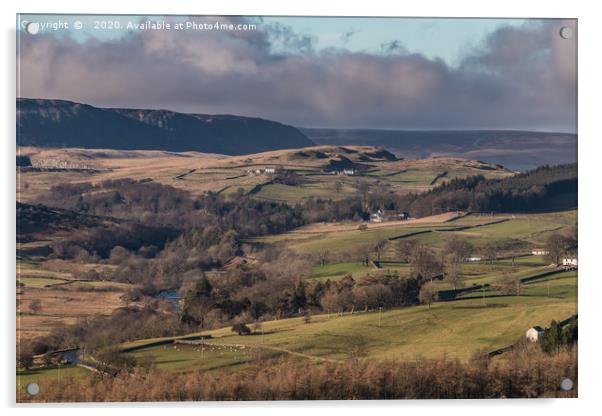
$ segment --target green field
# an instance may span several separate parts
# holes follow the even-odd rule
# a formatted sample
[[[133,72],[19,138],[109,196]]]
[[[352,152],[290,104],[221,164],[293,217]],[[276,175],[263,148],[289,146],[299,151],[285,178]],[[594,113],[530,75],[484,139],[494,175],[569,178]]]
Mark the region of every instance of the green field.
[[[577,312],[576,294],[577,280],[575,273],[570,272],[559,278],[555,278],[525,285],[521,296],[502,296],[481,298],[480,293],[470,299],[434,303],[430,308],[422,305],[383,311],[379,318],[379,312],[355,313],[342,315],[328,314],[315,315],[308,324],[301,317],[262,323],[264,335],[240,336],[233,334],[229,327],[202,333],[213,337],[205,342],[223,347],[227,345],[243,345],[267,353],[275,351],[287,352],[295,356],[302,355],[310,358],[334,360],[363,357],[381,359],[389,358],[414,359],[419,356],[428,357],[439,357],[445,355],[465,360],[478,350],[489,351],[506,346],[524,336],[524,332],[533,325],[547,326],[552,319],[561,320],[568,318]],[[133,353],[136,357],[149,357],[161,368],[171,369],[180,371],[189,368],[217,368],[221,365],[230,367],[251,358],[239,350],[222,350],[222,356],[216,356],[214,352],[208,354],[203,362],[197,346],[185,350],[180,346],[168,345],[139,350]],[[143,345],[143,339],[135,344]],[[233,355],[237,357],[233,364]]]
[[[332,188],[322,183],[307,184],[299,186],[292,186],[276,183],[262,186],[260,191],[254,195],[254,197],[271,200],[282,201],[286,201],[290,203],[295,203],[310,197],[332,198],[334,199],[346,197],[348,195],[342,194],[337,195],[333,193]]]
[[[136,359],[138,363],[151,363],[158,369],[176,371],[184,371],[199,370],[210,371],[218,369],[233,367],[240,368],[253,361],[259,359],[273,358],[283,354],[269,351],[265,351],[248,348],[238,348],[230,346],[169,344],[168,345],[156,346],[136,351],[131,353]]]
[[[403,277],[410,274],[411,268],[408,264],[398,263],[395,248],[397,241],[404,240],[404,235],[426,231],[426,233],[411,235],[407,239],[415,240],[437,250],[441,248],[445,241],[454,235],[465,237],[474,245],[476,255],[484,243],[494,243],[502,245],[498,255],[510,256],[492,262],[466,262],[461,266],[466,286],[496,283],[505,274],[520,279],[549,271],[550,261],[540,256],[530,255],[531,249],[543,246],[542,236],[546,236],[551,230],[564,231],[573,226],[576,215],[575,210],[562,213],[481,216],[471,215],[450,222],[420,226],[398,225],[361,231],[357,230],[322,232],[292,232],[275,236],[263,237],[254,241],[264,244],[283,245],[296,252],[309,253],[328,252],[330,257],[343,253],[347,254],[349,258],[358,260],[314,266],[311,271],[311,278],[336,280],[348,274],[358,279],[370,274],[396,272]],[[369,250],[380,241],[391,238],[384,251],[380,271],[371,266],[367,267],[359,262],[363,251]],[[437,281],[436,285],[439,290],[452,289],[446,281]],[[441,231],[454,229],[460,227],[473,227],[459,231]],[[500,219],[504,222],[487,225],[483,225]]]
[[[313,266],[310,278],[314,279],[318,279],[323,281],[328,280],[337,280],[349,274],[356,278],[361,278],[372,275],[383,273],[391,274],[393,273],[397,273],[401,276],[405,276],[410,274],[411,268],[409,264],[403,263],[383,263],[381,268],[378,269],[373,266],[366,266],[360,263],[342,263],[328,264],[324,266]]]
[[[363,264],[359,263],[337,263],[335,264],[329,264],[322,266],[314,266],[312,269],[312,278],[331,278],[341,277],[350,274],[355,275],[360,274],[364,274],[375,268],[371,267],[368,267]]]
[[[357,229],[342,231],[303,233],[295,231],[278,235],[263,237],[252,240],[252,242],[267,244],[283,244],[291,250],[304,253],[315,253],[326,250],[332,253],[348,253],[350,250],[373,246],[381,240],[390,239],[400,240],[409,239],[418,241],[432,248],[440,248],[448,238],[454,235],[467,238],[477,249],[488,243],[495,243],[516,254],[529,254],[532,248],[540,247],[550,233],[566,231],[575,224],[576,210],[561,213],[541,214],[524,214],[518,215],[498,214],[491,216],[469,216],[445,223],[412,225],[411,224],[362,230]],[[394,260],[393,251],[387,250],[384,260]],[[495,224],[483,225],[497,220],[507,220]],[[458,227],[473,227],[457,231],[452,230]],[[532,258],[538,262],[542,262],[542,258]],[[416,235],[411,234],[424,231],[428,232]],[[393,240],[389,245],[391,249],[394,244]]]
[[[62,365],[59,367],[52,367],[36,368],[28,370],[18,371],[16,373],[17,390],[23,390],[29,383],[37,383],[42,389],[45,382],[63,380],[71,378],[78,378],[91,374],[90,370],[74,365]]]
[[[341,231],[314,235],[312,237],[302,241],[292,241],[288,244],[291,249],[299,252],[314,253],[326,250],[332,253],[343,252],[348,252],[350,247],[359,248],[374,245],[380,241],[422,231],[428,230],[428,227],[418,227],[395,226],[391,227],[387,227],[364,230]]]

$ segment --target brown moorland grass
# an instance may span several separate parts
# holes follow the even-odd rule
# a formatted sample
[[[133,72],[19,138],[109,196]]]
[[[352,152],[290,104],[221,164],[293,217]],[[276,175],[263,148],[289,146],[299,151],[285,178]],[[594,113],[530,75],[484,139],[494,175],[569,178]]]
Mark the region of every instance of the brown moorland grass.
[[[60,290],[48,288],[27,288],[17,294],[18,305],[17,312],[17,339],[26,338],[49,333],[52,329],[62,325],[75,323],[76,319],[101,314],[109,314],[115,309],[124,305],[121,298],[123,291],[99,291],[87,290],[83,291],[73,290]],[[40,301],[41,309],[34,314],[30,309],[31,302],[36,299]]]
[[[49,382],[38,396],[30,397],[20,392],[18,401],[54,402],[90,402],[101,401],[138,402],[142,401],[267,400],[426,399],[577,397],[577,347],[551,355],[543,354],[535,344],[523,350],[512,352],[505,357],[492,360],[478,356],[467,363],[448,359],[404,361],[373,361],[353,360],[337,363],[315,363],[284,360],[256,365],[247,371],[225,372],[217,376],[203,371],[194,371],[187,373],[173,373],[153,370],[134,374],[122,373],[115,377],[91,375],[84,379]],[[570,392],[560,390],[560,383],[566,376],[576,383]]]

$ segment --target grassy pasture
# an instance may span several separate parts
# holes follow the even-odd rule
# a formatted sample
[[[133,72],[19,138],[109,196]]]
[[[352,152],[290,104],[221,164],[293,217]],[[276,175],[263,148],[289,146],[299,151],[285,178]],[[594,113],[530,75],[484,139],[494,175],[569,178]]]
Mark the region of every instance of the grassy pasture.
[[[268,322],[264,326],[277,332],[265,336],[266,343],[299,352],[332,358],[349,358],[355,355],[379,358],[390,358],[399,357],[411,359],[418,355],[437,357],[445,353],[465,360],[479,348],[492,350],[509,344],[522,335],[532,324],[547,325],[551,319],[563,319],[576,312],[576,303],[573,295],[560,298],[528,297],[514,297],[487,299],[484,307],[481,300],[456,301],[436,304],[429,310],[425,305],[383,312],[379,328],[378,323],[378,312],[327,318],[316,319],[314,323],[306,324],[299,319],[292,330],[275,322],[271,327]],[[222,330],[214,332],[214,336],[222,335],[219,341],[240,343],[255,342],[251,337],[239,337]],[[577,282],[573,278],[572,287]]]
[[[544,272],[550,270],[545,267],[527,267],[523,266],[513,267],[506,265],[500,267],[490,268],[485,267],[481,269],[477,269],[470,264],[463,264],[462,269],[465,287],[469,287],[474,285],[493,284],[499,281],[502,277],[505,274],[513,278],[520,279]],[[435,287],[439,290],[449,290],[453,288],[446,280],[435,281]]]
[[[294,203],[310,197],[319,197],[326,198],[337,197],[334,194],[332,189],[320,184],[310,184],[299,186],[292,186],[276,183],[263,186],[260,191],[253,195],[259,198],[280,201],[286,201],[290,203]],[[344,195],[339,195],[340,198],[344,197]]]
[[[272,348],[324,359],[372,358],[379,359],[391,358],[414,359],[419,356],[428,357],[440,357],[444,355],[465,360],[478,350],[493,350],[510,344],[522,336],[529,327],[535,325],[547,326],[552,319],[562,320],[576,313],[576,276],[568,276],[550,281],[550,297],[547,296],[547,282],[539,282],[526,285],[524,296],[505,296],[482,299],[478,298],[435,303],[430,309],[423,305],[383,311],[379,318],[379,312],[347,314],[343,316],[322,314],[313,316],[310,323],[305,323],[301,317],[263,323],[264,335],[240,336],[232,333],[229,327],[205,332],[213,337],[207,343],[242,345],[266,350]],[[134,355],[150,357],[162,368],[178,370],[200,366],[199,351],[174,351],[173,345],[138,350]],[[204,364],[216,369],[219,362],[209,357]],[[227,359],[224,366],[232,365]]]
[[[577,298],[577,285],[573,284],[577,276],[576,272],[567,272],[559,275],[559,276],[541,280],[531,284],[525,284],[521,290],[526,296],[539,296],[543,297],[548,296],[557,298],[572,297]]]
[[[324,266],[314,266],[312,269],[311,279],[318,279],[323,281],[328,280],[337,280],[349,274],[350,274],[356,279],[360,279],[364,277],[384,272],[388,274],[397,272],[401,276],[409,274],[411,268],[408,264],[396,262],[387,263],[383,263],[380,269],[355,262],[348,263],[340,263],[328,264]]]
[[[343,263],[329,264],[322,266],[314,266],[312,269],[312,277],[317,278],[329,278],[343,276],[347,274],[353,274],[366,272],[374,268],[368,267],[360,263],[351,262],[349,263]]]
[[[259,358],[271,358],[283,354],[269,351],[254,350],[206,344],[202,346],[198,345],[172,344],[166,344],[168,345],[156,346],[132,352],[131,354],[136,358],[137,362],[150,362],[158,369],[176,371],[183,371],[200,370],[209,371],[217,369],[230,368],[240,368],[253,361]]]
[[[559,272],[534,281],[521,284],[521,296],[529,296],[548,297],[549,292],[549,297],[572,298],[577,298],[577,285],[574,283],[577,278],[577,273],[573,271]],[[489,289],[485,289],[472,292],[468,292],[458,295],[456,299],[464,299],[482,296],[496,296],[500,295],[495,290]]]
[[[325,225],[320,233],[318,226],[315,232],[301,233],[302,229],[278,235],[259,238],[252,241],[264,244],[283,244],[292,250],[305,253],[315,253],[327,250],[331,253],[349,252],[361,248],[369,247],[384,239],[413,239],[434,248],[440,248],[451,235],[466,237],[477,249],[488,243],[500,244],[519,254],[530,253],[532,248],[542,246],[550,233],[565,231],[574,224],[575,212],[570,211],[565,213],[539,214],[527,214],[512,216],[505,214],[489,216],[468,216],[444,223],[400,224],[389,226],[384,225],[378,228],[369,228],[365,230],[359,230],[347,224],[344,229]],[[546,260],[531,256],[528,260],[521,257],[516,257],[515,262],[532,261],[543,264]],[[391,242],[384,258],[388,260],[394,260],[393,242]],[[459,231],[451,231],[456,227],[474,227]],[[490,225],[482,225],[501,219],[508,220]],[[429,232],[416,235],[412,234],[425,231]]]
[[[349,252],[355,249],[374,245],[380,241],[430,229],[426,227],[416,227],[396,226],[389,228],[379,228],[369,229],[362,231],[358,230],[318,234],[301,241],[293,241],[289,242],[290,249],[300,252],[309,253],[315,253],[320,251],[327,250],[332,253],[341,252]]]

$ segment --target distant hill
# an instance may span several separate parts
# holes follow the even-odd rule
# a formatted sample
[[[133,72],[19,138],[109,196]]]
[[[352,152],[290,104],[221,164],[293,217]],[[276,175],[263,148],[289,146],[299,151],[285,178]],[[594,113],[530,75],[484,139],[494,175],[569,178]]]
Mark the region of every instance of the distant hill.
[[[178,152],[193,151],[231,155],[239,155],[280,149],[299,148],[313,145],[313,142],[295,127],[264,119],[227,115],[186,114],[165,110],[119,109],[99,108],[69,101],[19,98],[17,102],[17,145],[56,148],[68,147],[131,150],[161,150]]]
[[[444,155],[484,161],[503,165],[511,169],[525,171],[539,166],[572,163],[577,161],[577,135],[564,133],[500,130],[434,131],[378,130],[312,129],[304,128],[300,130],[317,144],[340,145],[358,145],[383,147],[404,158],[420,158]]]

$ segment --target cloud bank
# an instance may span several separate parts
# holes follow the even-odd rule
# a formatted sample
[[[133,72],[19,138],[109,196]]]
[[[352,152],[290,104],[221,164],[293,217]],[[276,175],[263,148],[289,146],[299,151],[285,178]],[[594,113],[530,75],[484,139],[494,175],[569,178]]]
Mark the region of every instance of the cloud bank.
[[[18,56],[20,60],[19,97],[60,98],[102,106],[119,107],[161,108],[187,112],[236,114],[262,117],[301,126],[422,129],[465,129],[486,128],[576,131],[576,36],[567,40],[559,36],[560,27],[570,26],[577,32],[576,21],[543,20],[532,21],[521,27],[503,27],[491,33],[478,46],[467,49],[459,65],[451,67],[444,61],[409,52],[403,46],[403,40],[392,39],[390,44],[381,46],[381,53],[353,52],[342,49],[315,50],[313,37],[295,33],[283,25],[258,25],[258,31],[147,31],[131,33],[117,40],[103,41],[94,38],[80,43],[67,36],[45,35],[21,36]],[[246,19],[219,17],[220,21],[238,23]]]

